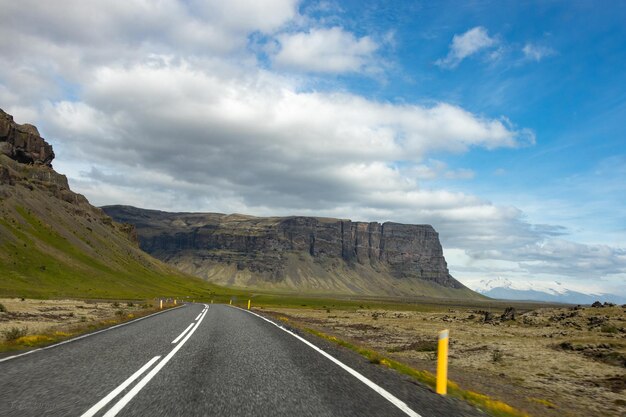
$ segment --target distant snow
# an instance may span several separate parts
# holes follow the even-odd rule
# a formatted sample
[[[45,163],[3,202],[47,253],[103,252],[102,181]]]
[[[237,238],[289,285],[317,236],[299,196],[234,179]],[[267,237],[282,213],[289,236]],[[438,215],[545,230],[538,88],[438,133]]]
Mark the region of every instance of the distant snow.
[[[520,300],[527,300],[564,303],[579,304],[590,304],[596,301],[617,303],[618,304],[626,304],[626,298],[611,294],[599,294],[578,292],[565,287],[561,282],[554,281],[550,282],[512,281],[506,278],[500,277],[490,279],[484,279],[473,285],[470,284],[470,288],[489,297],[501,299]]]

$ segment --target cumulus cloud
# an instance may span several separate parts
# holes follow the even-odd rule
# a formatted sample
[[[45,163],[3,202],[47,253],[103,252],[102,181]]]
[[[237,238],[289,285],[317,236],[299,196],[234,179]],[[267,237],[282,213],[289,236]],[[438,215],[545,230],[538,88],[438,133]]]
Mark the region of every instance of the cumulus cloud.
[[[419,165],[426,155],[434,151],[462,152],[472,147],[488,148],[513,147],[526,140],[524,130],[514,130],[500,120],[478,117],[458,107],[443,103],[428,107],[372,101],[347,93],[302,92],[283,77],[261,71],[241,77],[233,76],[233,72],[221,67],[196,67],[187,62],[162,66],[139,64],[132,67],[100,68],[89,85],[83,87],[84,101],[61,101],[48,104],[43,113],[48,129],[79,159],[87,157],[105,164],[111,163],[157,167],[164,173],[194,183],[221,180],[238,190],[251,207],[282,201],[286,210],[368,199],[368,204],[389,207],[389,201],[402,202],[384,193],[402,190],[406,204],[421,204],[419,198],[412,199],[410,192],[417,188],[417,181],[402,170],[394,168],[395,162],[402,160],[410,166]],[[466,171],[446,170],[444,176],[471,175]],[[431,194],[426,201],[434,202]]]
[[[472,260],[511,264],[526,272],[542,266],[555,273],[569,273],[566,260],[556,258],[560,247],[571,258],[613,257],[620,263],[624,253],[548,244],[566,232],[557,226],[529,224],[523,212],[514,206],[496,205],[476,195],[446,189],[445,182],[471,179],[475,173],[462,167],[452,167],[431,158],[474,150],[512,149],[534,143],[533,131],[516,126],[504,117],[480,115],[453,104],[438,102],[427,105],[379,101],[346,91],[317,91],[307,75],[295,76],[264,69],[248,46],[250,34],[259,34],[280,47],[270,56],[275,66],[322,74],[360,72],[373,65],[379,44],[368,36],[358,37],[336,25],[326,29],[304,24],[296,0],[275,0],[271,8],[254,1],[173,1],[146,2],[137,0],[89,2],[67,0],[55,3],[26,0],[18,3],[0,0],[0,51],[4,64],[0,68],[0,107],[13,112],[19,122],[35,123],[56,148],[55,168],[69,176],[72,186],[98,205],[120,203],[160,209],[249,213],[259,215],[317,215],[369,220],[432,224],[437,228],[447,249],[463,251]],[[438,65],[452,68],[466,58],[497,44],[480,26],[454,38],[448,55]],[[617,265],[598,266],[604,274],[622,273]],[[437,187],[427,188],[428,181],[440,181]]]
[[[622,275],[626,274],[626,250],[605,245],[593,244],[582,244],[558,238],[551,238],[511,248],[473,251],[467,251],[474,259],[499,259],[518,263],[520,267],[533,274],[558,274],[583,279],[587,279],[592,276],[599,276]]]
[[[448,55],[444,58],[437,60],[435,64],[444,68],[454,68],[460,64],[464,59],[481,51],[489,48],[497,44],[497,40],[489,36],[487,30],[483,27],[479,26],[473,28],[462,34],[458,35],[454,35],[453,39],[450,45]]]
[[[278,50],[272,58],[276,66],[296,69],[307,72],[338,73],[362,71],[370,62],[374,53],[378,49],[379,45],[367,36],[359,38],[339,27],[312,29],[308,32],[290,33],[281,34],[277,36]]]

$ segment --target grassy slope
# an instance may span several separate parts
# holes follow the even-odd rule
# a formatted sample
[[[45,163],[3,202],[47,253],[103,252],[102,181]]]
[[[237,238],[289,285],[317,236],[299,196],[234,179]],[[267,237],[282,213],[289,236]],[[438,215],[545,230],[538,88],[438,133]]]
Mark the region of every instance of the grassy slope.
[[[15,185],[3,184],[0,196],[0,296],[46,297],[74,297],[135,299],[160,296],[167,296],[207,298],[216,293],[226,293],[224,289],[180,272],[143,253],[129,238],[125,231],[97,209],[86,204],[70,203],[54,196],[44,183],[28,180],[29,170],[45,171],[44,167],[18,167],[27,178],[16,181]],[[3,164],[13,167],[10,162],[2,159]]]

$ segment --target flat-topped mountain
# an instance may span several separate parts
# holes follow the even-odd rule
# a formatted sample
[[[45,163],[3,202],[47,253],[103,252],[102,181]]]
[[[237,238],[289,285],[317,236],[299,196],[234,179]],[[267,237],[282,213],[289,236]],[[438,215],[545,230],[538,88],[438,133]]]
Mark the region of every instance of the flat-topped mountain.
[[[394,223],[358,222],[342,219],[311,217],[257,217],[235,214],[230,215],[215,213],[171,213],[125,206],[104,206],[103,210],[118,222],[129,223],[135,226],[141,248],[150,254],[186,272],[192,273],[218,284],[236,287],[282,290],[290,292],[449,297],[480,297],[456,280],[449,273],[437,232],[429,225],[415,225]]]

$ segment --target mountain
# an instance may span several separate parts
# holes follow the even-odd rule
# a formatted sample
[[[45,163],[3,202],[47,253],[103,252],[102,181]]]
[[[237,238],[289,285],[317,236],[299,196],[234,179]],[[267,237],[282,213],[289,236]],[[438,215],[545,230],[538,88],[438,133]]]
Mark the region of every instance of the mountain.
[[[517,281],[513,282],[505,278],[499,277],[495,279],[482,280],[473,289],[482,294],[492,298],[514,300],[526,300],[552,302],[572,304],[591,304],[596,301],[620,304],[626,304],[626,298],[617,295],[609,294],[586,294],[568,289],[559,282],[545,283],[534,283]]]
[[[10,115],[0,109],[0,296],[117,298],[146,298],[156,296],[202,295],[216,288],[203,281],[186,275],[144,253],[138,246],[134,229],[130,226],[116,223],[100,209],[90,205],[85,197],[70,190],[66,177],[54,171],[51,164],[55,156],[52,148],[40,135],[34,126],[16,124]]]
[[[256,217],[237,214],[201,213],[171,213],[125,206],[105,206],[103,210],[117,221],[134,225],[137,231],[140,247],[152,255],[188,273],[194,274],[217,284],[238,288],[251,288],[313,294],[343,294],[469,298],[483,298],[450,276],[437,233],[430,225],[410,225],[394,223],[365,223],[339,219],[311,217]]]

